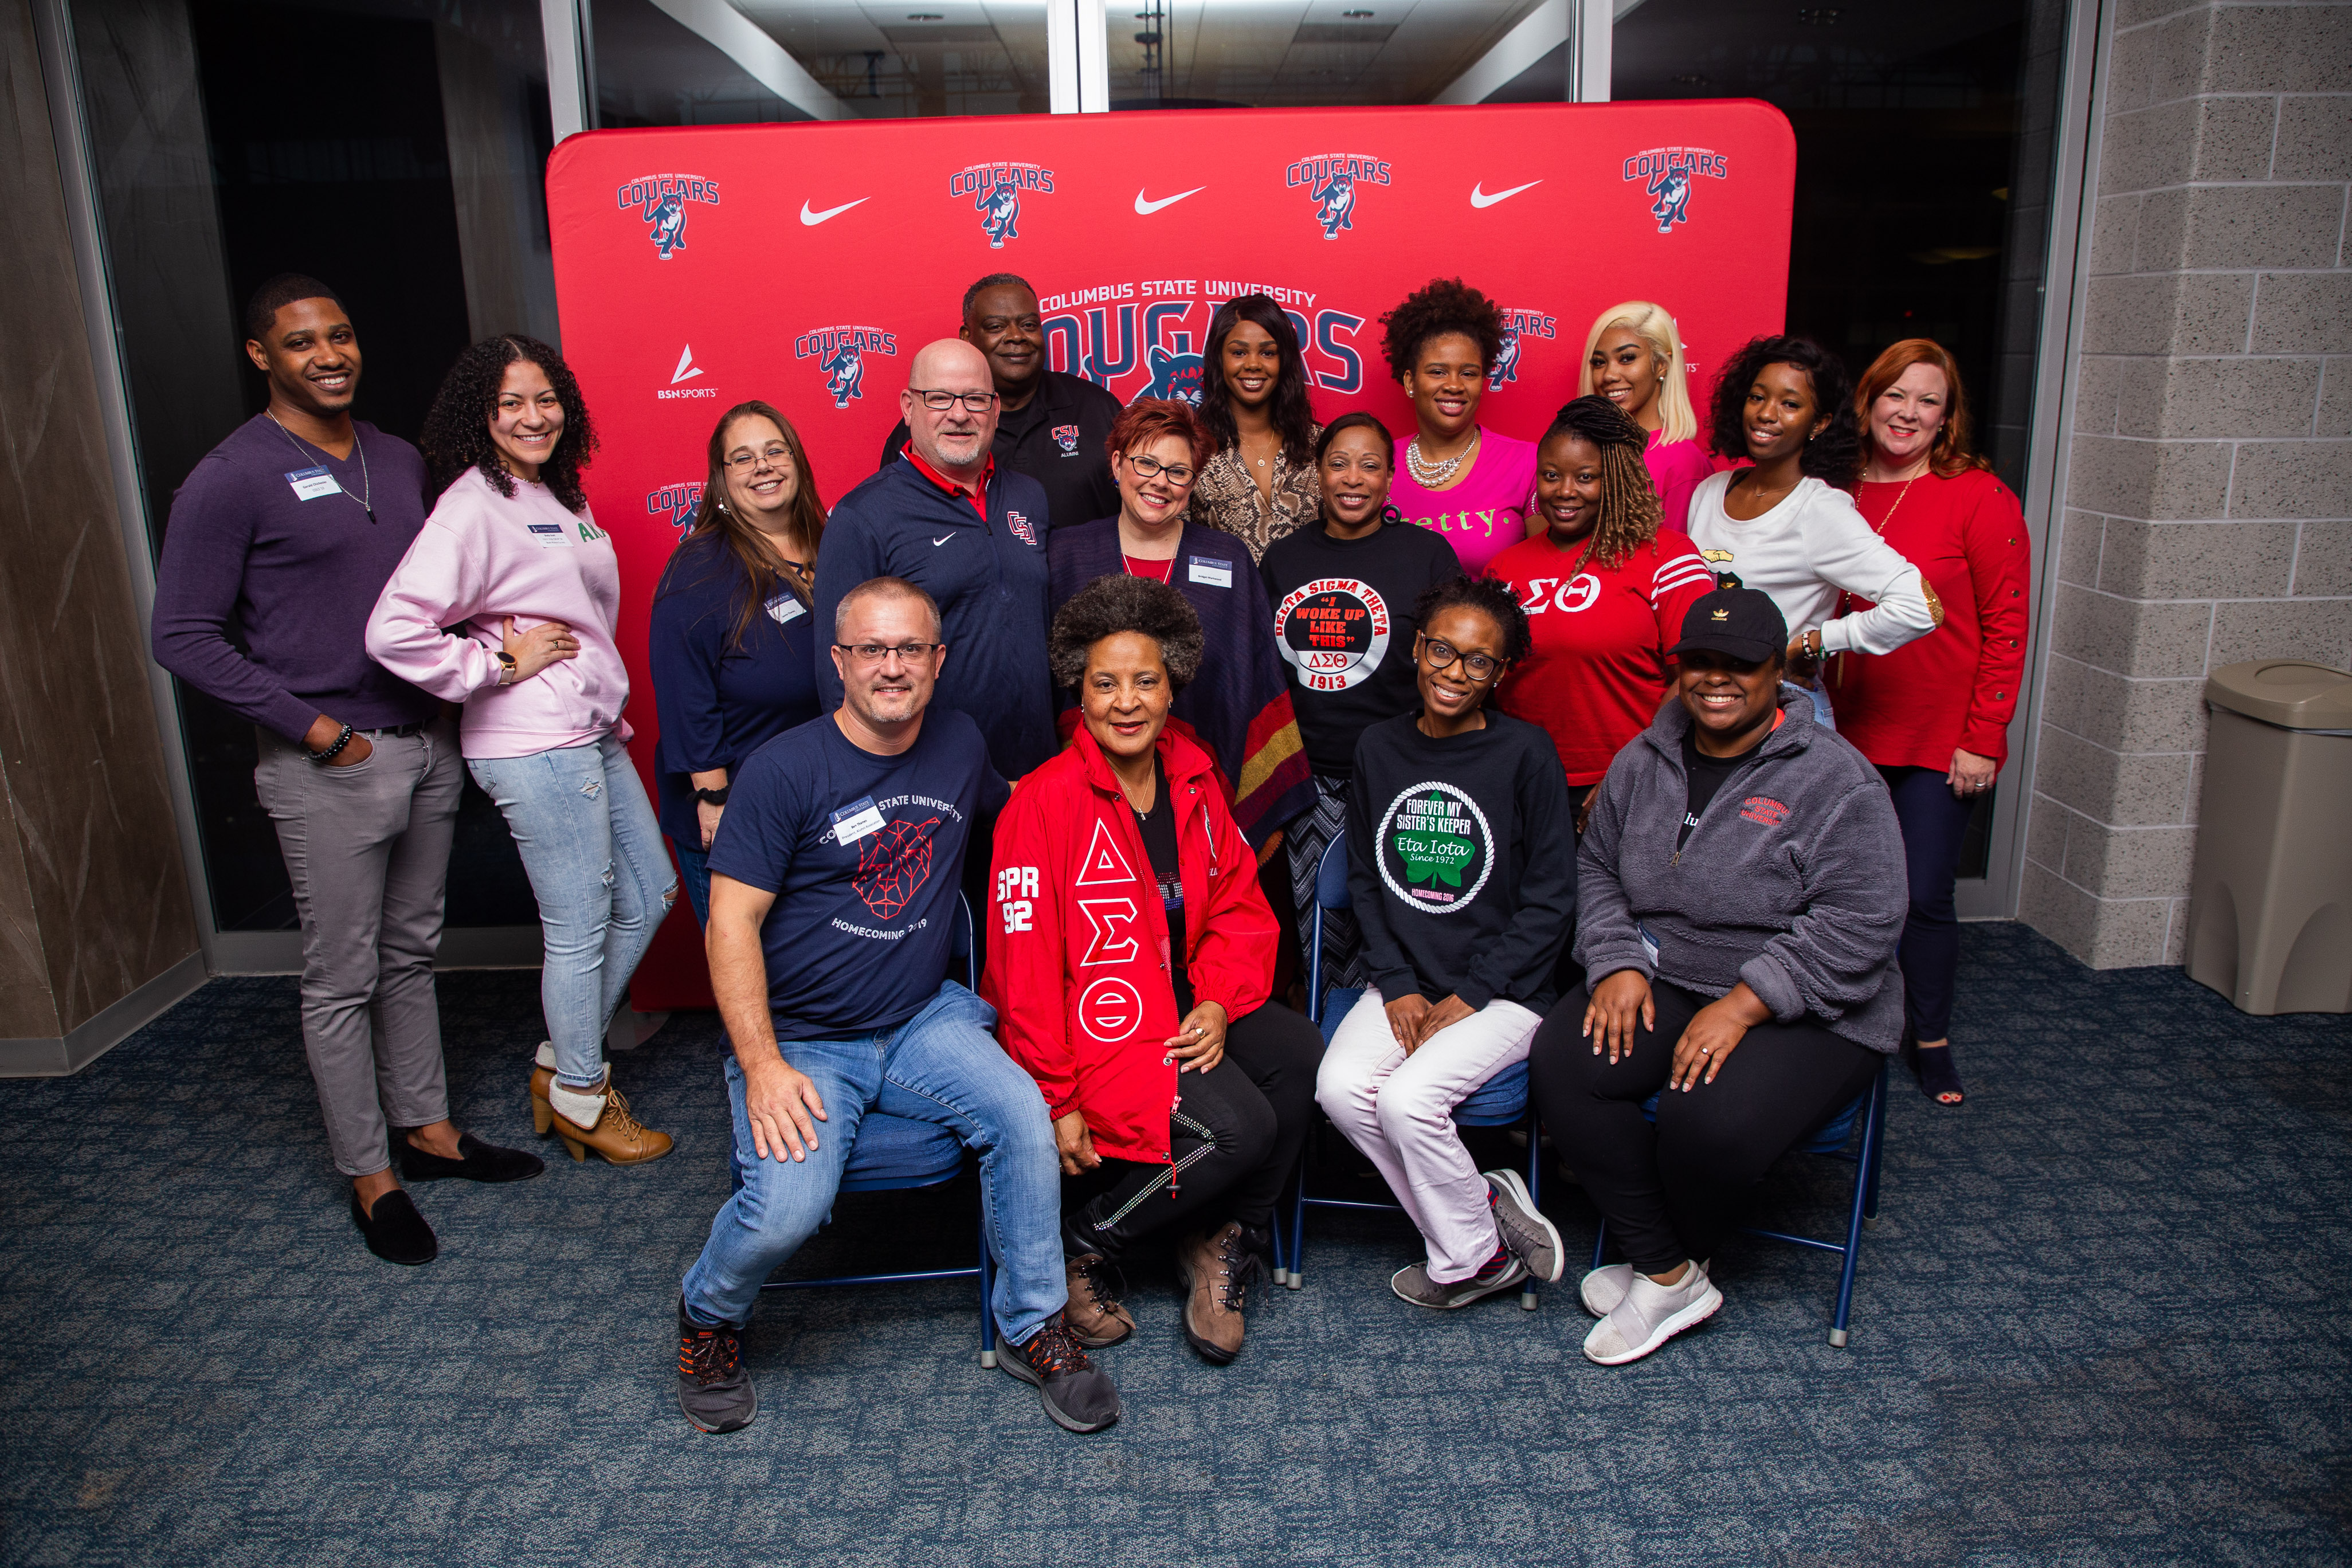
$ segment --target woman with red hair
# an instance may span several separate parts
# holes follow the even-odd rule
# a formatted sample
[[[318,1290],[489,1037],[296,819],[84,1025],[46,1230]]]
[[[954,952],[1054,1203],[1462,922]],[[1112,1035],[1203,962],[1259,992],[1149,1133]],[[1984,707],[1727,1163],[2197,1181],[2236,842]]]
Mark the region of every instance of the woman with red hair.
[[[2007,751],[2006,731],[2017,706],[2029,621],[2029,542],[2019,501],[1971,449],[1967,405],[1958,366],[1948,351],[1929,339],[1909,339],[1890,345],[1865,371],[1856,389],[1856,413],[1864,427],[1865,467],[1856,500],[1861,514],[1891,547],[1919,569],[1945,616],[1938,631],[1883,654],[1842,653],[1826,679],[1840,733],[1877,766],[1893,796],[1906,847],[1910,904],[1898,956],[1906,980],[1908,1038],[1923,1091],[1941,1105],[1958,1105],[1964,1095],[1948,1041],[1958,946],[1955,883],[1961,844],[1979,801],[1990,791]]]
[[[1127,574],[1171,584],[1190,603],[1206,633],[1210,654],[1171,710],[1211,754],[1228,788],[1234,815],[1263,862],[1279,847],[1282,826],[1314,804],[1308,766],[1293,711],[1285,665],[1273,642],[1271,606],[1246,545],[1234,535],[1204,526],[1189,515],[1195,484],[1212,452],[1208,436],[1191,405],[1181,400],[1139,398],[1115,421],[1106,444],[1121,505],[1118,516],[1053,531],[1048,542],[1049,602],[1055,613],[1100,576]],[[1076,720],[1074,708],[1062,716],[1065,735]]]

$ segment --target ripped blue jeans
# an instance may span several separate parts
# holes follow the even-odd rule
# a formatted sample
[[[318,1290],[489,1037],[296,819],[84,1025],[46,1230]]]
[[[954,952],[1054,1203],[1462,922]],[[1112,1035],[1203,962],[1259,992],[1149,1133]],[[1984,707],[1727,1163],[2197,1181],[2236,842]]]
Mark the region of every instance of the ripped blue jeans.
[[[569,1088],[591,1091],[603,1084],[605,1027],[626,994],[630,979],[679,890],[655,814],[625,746],[608,731],[596,742],[521,756],[468,760],[469,773],[504,815],[538,901],[543,935],[542,1007],[556,1058],[558,1080]]]

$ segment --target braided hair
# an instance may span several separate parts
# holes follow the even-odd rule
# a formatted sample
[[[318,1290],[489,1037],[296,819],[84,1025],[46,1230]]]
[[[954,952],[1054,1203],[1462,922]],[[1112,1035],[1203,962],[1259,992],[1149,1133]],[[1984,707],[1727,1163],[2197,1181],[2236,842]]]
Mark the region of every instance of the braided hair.
[[[1646,465],[1647,434],[1629,416],[1605,396],[1589,394],[1561,406],[1538,448],[1559,437],[1571,437],[1592,445],[1601,454],[1601,486],[1598,518],[1570,571],[1580,570],[1590,560],[1611,571],[1623,565],[1639,547],[1655,539],[1664,512]]]

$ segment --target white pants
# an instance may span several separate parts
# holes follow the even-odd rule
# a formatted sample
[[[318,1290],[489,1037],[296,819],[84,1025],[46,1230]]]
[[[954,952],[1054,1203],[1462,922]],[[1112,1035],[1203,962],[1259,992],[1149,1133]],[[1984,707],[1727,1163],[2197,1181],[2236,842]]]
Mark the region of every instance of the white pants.
[[[1379,989],[1372,986],[1341,1021],[1318,1071],[1316,1099],[1332,1121],[1374,1164],[1427,1240],[1429,1278],[1441,1285],[1466,1279],[1488,1262],[1499,1244],[1486,1183],[1465,1148],[1453,1121],[1454,1109],[1500,1072],[1526,1058],[1541,1016],[1516,1003],[1500,999],[1431,1037],[1409,1057],[1395,1041]]]

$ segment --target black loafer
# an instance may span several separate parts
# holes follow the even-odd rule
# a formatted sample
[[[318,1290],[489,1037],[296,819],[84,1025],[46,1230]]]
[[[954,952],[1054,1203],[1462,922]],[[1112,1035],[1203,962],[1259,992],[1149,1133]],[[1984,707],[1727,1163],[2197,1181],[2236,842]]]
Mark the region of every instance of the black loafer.
[[[352,1199],[352,1215],[370,1251],[385,1261],[404,1266],[419,1266],[432,1261],[437,1255],[437,1240],[432,1229],[404,1190],[395,1188],[376,1200],[372,1213],[362,1207],[355,1192]]]
[[[543,1162],[533,1154],[487,1143],[467,1131],[459,1136],[460,1159],[449,1159],[415,1147],[404,1137],[394,1141],[402,1175],[405,1181],[419,1182],[443,1178],[459,1178],[488,1183],[501,1183],[529,1179],[543,1173]]]

